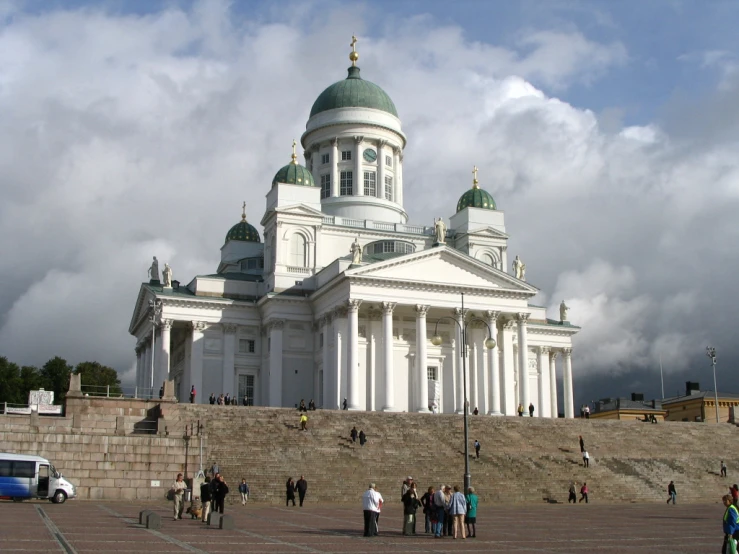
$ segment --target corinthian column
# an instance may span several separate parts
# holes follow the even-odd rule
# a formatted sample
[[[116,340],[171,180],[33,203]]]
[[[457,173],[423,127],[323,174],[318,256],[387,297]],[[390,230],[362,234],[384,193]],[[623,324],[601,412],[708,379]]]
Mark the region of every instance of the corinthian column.
[[[417,374],[418,385],[417,392],[418,404],[416,408],[417,412],[429,413],[428,406],[429,402],[428,393],[427,360],[427,322],[426,318],[429,306],[425,305],[415,305],[416,317],[416,352]]]
[[[548,361],[549,347],[538,347],[537,366],[538,392],[538,407],[536,413],[537,417],[547,417],[551,410],[545,410],[545,400],[548,400],[548,394],[546,394],[548,388],[549,374]]]
[[[353,191],[354,195],[363,196],[364,194],[364,187],[362,157],[362,146],[364,137],[360,136],[354,136],[355,143],[354,158],[354,174],[355,172],[354,182],[356,186],[355,190]]]
[[[520,402],[523,406],[525,415],[528,414],[528,407],[530,403],[529,390],[528,361],[527,326],[527,321],[529,317],[529,313],[517,313],[518,329],[518,341],[519,363],[519,392]]]
[[[276,320],[268,323],[269,331],[269,385],[268,406],[277,407],[282,406],[283,370],[283,336],[284,320]]]
[[[227,392],[230,396],[234,396],[235,378],[235,355],[237,347],[236,340],[238,325],[230,323],[223,324],[224,340],[223,360],[222,371],[222,391],[225,395]]]
[[[463,335],[462,330],[464,326],[464,318],[467,311],[457,307],[453,311],[455,320],[458,322],[456,326],[458,352],[455,353],[457,361],[456,413],[460,414],[464,413],[464,407],[467,391],[465,390],[466,376],[464,375],[465,365],[462,358],[466,355],[466,344],[463,339]]]
[[[562,350],[564,363],[563,379],[564,385],[564,391],[563,398],[564,396],[565,418],[574,418],[574,407],[573,388],[572,377],[571,358],[572,348],[563,348]]]
[[[392,317],[396,304],[392,302],[382,302],[382,309],[383,352],[383,359],[385,394],[383,411],[394,411],[394,379],[393,356],[393,326]]]
[[[499,354],[497,338],[497,319],[501,312],[488,310],[484,314],[488,324],[492,333],[492,338],[496,340],[496,346],[488,351],[488,362],[490,386],[489,391],[490,398],[489,399],[489,415],[501,415],[500,381],[499,360]]]
[[[162,386],[165,380],[168,380],[170,368],[170,347],[171,329],[174,321],[170,319],[162,319],[160,325],[159,363],[156,373],[155,380],[154,393],[158,393],[158,387]]]
[[[359,410],[359,404],[358,347],[358,310],[362,301],[357,299],[351,299],[347,302],[348,314],[348,336],[347,365],[347,406],[349,410]]]
[[[557,353],[553,351],[550,351],[549,358],[550,386],[550,399],[551,417],[556,419],[558,416],[557,387],[556,380],[556,361]]]

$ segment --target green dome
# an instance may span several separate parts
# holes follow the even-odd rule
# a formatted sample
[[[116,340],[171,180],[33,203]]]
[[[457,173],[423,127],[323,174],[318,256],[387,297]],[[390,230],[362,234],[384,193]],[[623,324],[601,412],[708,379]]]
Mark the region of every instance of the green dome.
[[[480,208],[492,210],[496,210],[496,204],[492,196],[486,191],[475,185],[471,189],[465,192],[460,198],[457,205],[457,213],[468,207]]]
[[[242,221],[233,226],[227,234],[225,241],[227,244],[230,240],[234,240],[248,242],[254,242],[259,243],[261,240],[257,229],[250,224],[242,217]]]
[[[353,66],[348,68],[348,77],[344,80],[333,84],[322,92],[312,106],[310,117],[322,112],[338,108],[353,107],[364,107],[384,111],[398,117],[395,105],[388,95],[377,85],[361,78],[359,67]]]
[[[303,166],[292,161],[291,163],[281,168],[275,175],[272,184],[281,183],[293,184],[307,186],[315,186],[314,180],[310,171]]]

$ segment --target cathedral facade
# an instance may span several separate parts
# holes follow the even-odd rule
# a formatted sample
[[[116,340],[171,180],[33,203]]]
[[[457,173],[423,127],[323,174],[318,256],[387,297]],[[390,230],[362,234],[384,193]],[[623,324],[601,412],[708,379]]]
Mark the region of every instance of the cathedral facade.
[[[533,404],[535,417],[573,417],[572,338],[579,328],[568,323],[564,303],[558,320],[547,319],[545,308],[528,303],[538,290],[526,282],[525,265],[518,257],[509,261],[504,215],[490,194],[480,187],[475,168],[471,187],[460,196],[455,215],[427,226],[409,223],[404,206],[403,166],[406,138],[394,103],[382,89],[361,76],[354,50],[346,79],[327,87],[314,102],[301,141],[306,165],[298,164],[294,142],[292,160],[274,175],[262,219],[263,235],[242,216],[226,235],[216,273],[195,276],[187,285],[172,280],[168,265],[160,281],[158,267],[152,267],[151,280],[141,285],[129,330],[137,340],[137,387],[148,394],[158,391],[163,381],[174,380],[176,397],[185,402],[194,386],[198,403],[207,402],[209,394],[228,394],[241,404],[291,407],[312,398],[319,408],[357,410],[462,412],[467,397],[470,409],[493,415],[514,415],[522,405],[527,416]],[[559,401],[556,381],[558,365],[564,387]]]

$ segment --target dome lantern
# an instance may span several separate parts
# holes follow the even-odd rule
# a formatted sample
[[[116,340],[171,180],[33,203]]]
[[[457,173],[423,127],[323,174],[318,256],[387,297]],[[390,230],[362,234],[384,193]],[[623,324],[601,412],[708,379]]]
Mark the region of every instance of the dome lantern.
[[[457,205],[457,213],[468,207],[471,207],[483,209],[496,210],[497,208],[496,204],[492,196],[486,191],[479,187],[479,182],[477,177],[478,169],[475,165],[473,171],[473,184],[472,188],[464,193],[460,198]]]
[[[228,232],[225,241],[227,243],[232,240],[247,242],[253,242],[257,243],[261,242],[259,234],[255,227],[254,227],[246,221],[246,215],[245,211],[246,203],[245,201],[242,206],[242,216],[241,221],[232,227]]]
[[[279,170],[275,175],[272,182],[273,186],[279,183],[291,184],[311,187],[315,186],[314,178],[310,171],[305,167],[297,163],[297,159],[296,148],[297,142],[293,139],[292,148],[291,162]]]

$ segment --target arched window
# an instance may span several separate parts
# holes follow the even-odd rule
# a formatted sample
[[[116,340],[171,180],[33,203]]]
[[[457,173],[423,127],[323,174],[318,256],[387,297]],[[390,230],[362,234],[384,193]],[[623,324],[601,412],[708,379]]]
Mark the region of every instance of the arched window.
[[[307,252],[305,239],[301,234],[295,233],[290,237],[289,256],[288,265],[299,267],[307,267]]]

